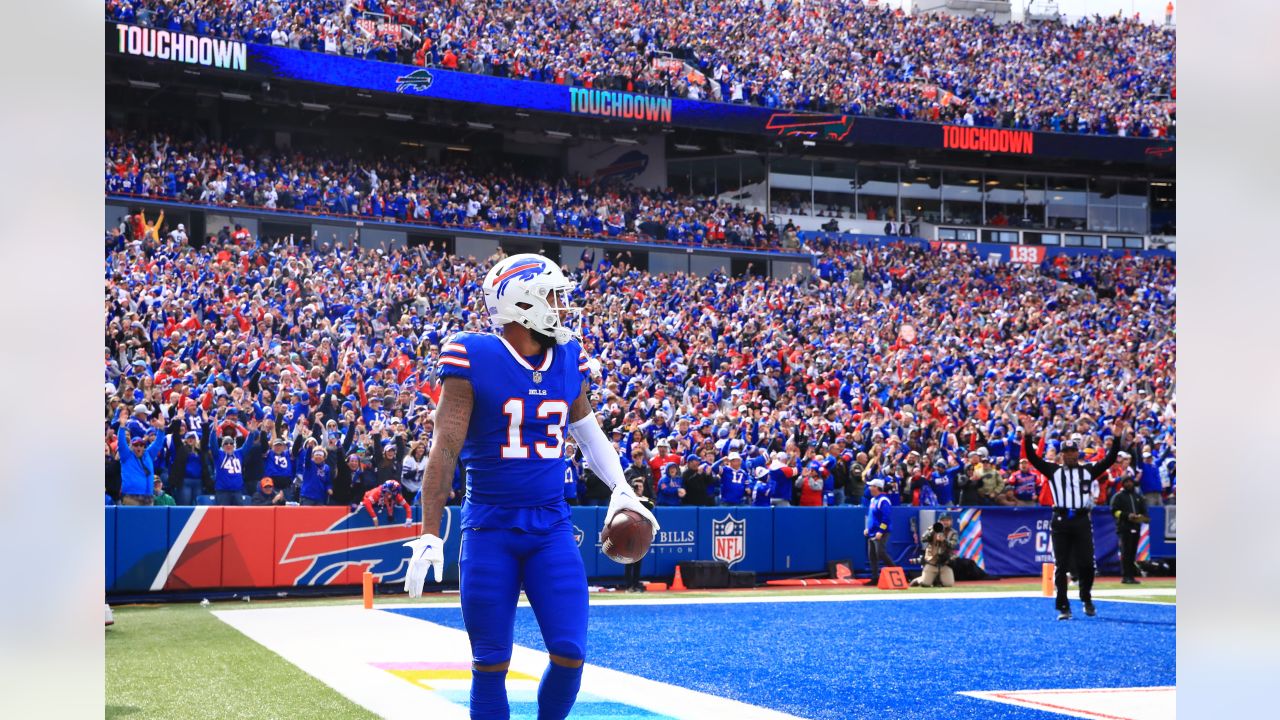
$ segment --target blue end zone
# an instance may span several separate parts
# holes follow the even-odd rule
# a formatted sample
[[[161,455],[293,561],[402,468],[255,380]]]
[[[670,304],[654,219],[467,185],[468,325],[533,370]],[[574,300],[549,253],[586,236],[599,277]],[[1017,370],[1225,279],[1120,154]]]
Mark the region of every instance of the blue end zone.
[[[897,718],[1048,719],[1052,714],[958,695],[962,691],[1171,686],[1175,684],[1175,608],[1171,606],[1098,601],[1099,617],[1087,618],[1074,600],[1075,621],[1056,622],[1051,599],[938,600],[770,603],[695,605],[592,606],[587,662],[639,676],[808,718]],[[538,650],[544,647],[532,611],[523,607],[517,614],[515,643]],[[394,611],[459,629],[463,628],[460,610],[424,608]]]

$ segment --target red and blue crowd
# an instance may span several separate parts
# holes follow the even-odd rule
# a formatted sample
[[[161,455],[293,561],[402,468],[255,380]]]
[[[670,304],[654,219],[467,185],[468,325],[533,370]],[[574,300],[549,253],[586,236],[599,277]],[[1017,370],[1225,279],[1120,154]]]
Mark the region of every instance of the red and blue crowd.
[[[795,246],[795,239],[762,213],[713,199],[697,199],[668,190],[647,190],[616,183],[561,178],[541,180],[506,164],[483,172],[463,164],[434,164],[394,157],[324,155],[323,159],[303,153],[203,141],[181,141],[162,134],[143,136],[108,133],[104,166],[107,193],[195,203],[360,217],[372,220],[560,236],[648,239],[686,244],[760,248]]]
[[[108,20],[321,52],[562,84],[791,109],[1062,132],[1157,137],[1175,133],[1175,34],[1173,29],[1131,19],[1093,17],[1074,22],[1007,23],[939,14],[913,14],[858,0],[742,0],[651,2],[620,0],[546,0],[426,2],[422,0],[106,0]]]
[[[1041,481],[1021,462],[1020,412],[1037,417],[1047,458],[1068,438],[1079,442],[1085,461],[1104,452],[1112,419],[1126,417],[1126,463],[1096,489],[1101,503],[1126,470],[1139,479],[1142,491],[1170,501],[1176,496],[1175,267],[1170,259],[1138,255],[1079,258],[1033,265],[992,264],[966,252],[941,252],[913,244],[866,245],[810,239],[816,270],[787,279],[650,273],[588,254],[565,263],[579,287],[575,301],[585,308],[581,330],[592,364],[592,402],[619,449],[629,479],[659,504],[857,504],[875,479],[896,504],[1035,504]],[[145,504],[156,481],[185,504],[211,493],[217,501],[357,505],[375,488],[389,509],[396,491],[409,500],[419,490],[439,387],[432,375],[441,345],[453,332],[487,328],[479,284],[492,260],[462,259],[427,247],[367,249],[223,235],[198,244],[159,220],[107,234],[104,297],[105,447],[109,498]],[[608,490],[575,458],[565,493],[575,503],[604,503]]]

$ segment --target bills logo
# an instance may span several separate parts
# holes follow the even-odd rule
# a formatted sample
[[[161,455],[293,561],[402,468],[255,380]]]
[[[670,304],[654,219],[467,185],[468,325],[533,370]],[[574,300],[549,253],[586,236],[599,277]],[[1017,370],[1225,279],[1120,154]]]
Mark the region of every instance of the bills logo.
[[[1019,545],[1030,543],[1031,531],[1027,526],[1021,526],[1014,531],[1008,534],[1006,538],[1009,548],[1011,549]]]
[[[494,283],[497,288],[497,297],[502,297],[510,280],[517,279],[528,281],[535,278],[544,271],[545,266],[541,261],[534,260],[530,261],[522,261],[515,266],[505,271],[495,278]]]
[[[295,534],[279,560],[281,565],[306,562],[292,584],[297,585],[329,585],[341,576],[348,567],[356,567],[373,573],[381,583],[403,579],[408,562],[408,550],[402,547],[403,543],[418,537],[417,527],[396,525],[354,528],[349,527],[348,519],[344,519],[323,531]]]
[[[766,129],[774,131],[779,135],[836,141],[844,140],[850,132],[854,122],[852,117],[845,115],[819,115],[799,113],[776,113],[771,116],[766,125]]]
[[[597,170],[595,176],[597,180],[613,178],[623,180],[630,180],[636,178],[646,170],[649,163],[649,158],[645,153],[633,150],[622,154],[610,164]]]
[[[419,69],[395,79],[397,84],[396,93],[424,93],[432,86],[434,79],[431,73],[425,69]]]
[[[730,514],[720,520],[712,520],[712,535],[713,559],[724,562],[731,567],[745,558],[746,550],[746,537],[745,520],[738,520]]]

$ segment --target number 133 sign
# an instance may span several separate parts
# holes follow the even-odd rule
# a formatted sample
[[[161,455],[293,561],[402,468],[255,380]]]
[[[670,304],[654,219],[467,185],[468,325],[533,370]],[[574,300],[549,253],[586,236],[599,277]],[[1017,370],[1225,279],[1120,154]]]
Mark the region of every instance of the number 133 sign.
[[[1045,248],[1040,246],[1011,246],[1009,249],[1009,261],[1013,263],[1020,263],[1039,264],[1044,258],[1045,252]]]

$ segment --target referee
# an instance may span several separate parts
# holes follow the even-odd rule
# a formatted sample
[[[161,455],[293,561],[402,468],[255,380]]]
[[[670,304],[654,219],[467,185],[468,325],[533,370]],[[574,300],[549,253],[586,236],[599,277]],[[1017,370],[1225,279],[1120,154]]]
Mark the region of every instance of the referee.
[[[1079,448],[1076,442],[1069,439],[1062,442],[1060,450],[1061,464],[1049,463],[1036,454],[1035,428],[1029,415],[1021,415],[1024,434],[1023,450],[1031,465],[1045,477],[1052,497],[1051,541],[1056,562],[1055,573],[1056,598],[1055,606],[1059,613],[1058,620],[1069,620],[1072,616],[1067,595],[1069,569],[1073,566],[1079,585],[1080,598],[1087,616],[1094,616],[1096,612],[1091,596],[1094,574],[1094,547],[1091,518],[1093,482],[1107,471],[1115,461],[1120,450],[1123,427],[1122,418],[1118,418],[1112,428],[1111,446],[1106,457],[1093,465],[1079,465]]]

